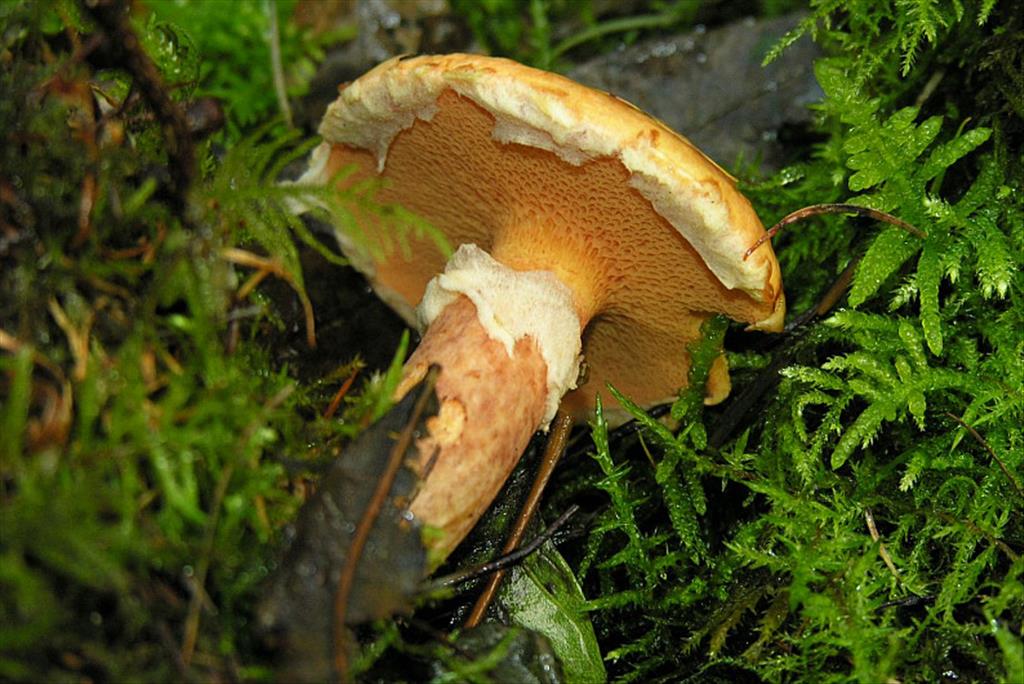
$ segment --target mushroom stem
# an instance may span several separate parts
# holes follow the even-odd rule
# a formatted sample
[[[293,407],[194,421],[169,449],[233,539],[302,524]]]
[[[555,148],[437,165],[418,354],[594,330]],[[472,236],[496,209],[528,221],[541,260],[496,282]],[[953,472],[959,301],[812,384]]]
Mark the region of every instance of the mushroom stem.
[[[421,445],[422,462],[418,464],[423,481],[409,508],[418,520],[433,529],[425,536],[433,569],[456,547],[495,498],[544,416],[547,397],[547,366],[536,341],[529,336],[518,339],[510,356],[503,344],[492,338],[478,319],[476,306],[461,294],[437,315],[406,365],[396,394],[399,399],[422,378],[431,364],[439,364],[442,369],[435,388],[441,405],[438,415],[427,423],[429,434]]]

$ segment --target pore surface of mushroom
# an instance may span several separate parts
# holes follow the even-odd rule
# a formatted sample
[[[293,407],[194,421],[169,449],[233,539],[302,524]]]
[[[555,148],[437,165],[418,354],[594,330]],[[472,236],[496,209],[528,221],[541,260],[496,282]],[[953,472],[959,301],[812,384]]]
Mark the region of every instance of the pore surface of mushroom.
[[[389,248],[395,241],[373,212],[356,209],[358,230],[338,234],[342,247],[383,299],[411,323],[425,329],[422,343],[407,363],[399,395],[436,362],[443,367],[437,387],[442,406],[424,446],[424,482],[411,507],[413,514],[439,531],[431,542],[440,559],[459,542],[496,494],[534,431],[546,427],[559,403],[578,420],[587,417],[608,382],[644,406],[671,399],[686,382],[689,361],[685,348],[708,317],[720,312],[758,329],[778,330],[785,312],[778,263],[767,243],[743,260],[744,251],[763,234],[763,226],[730,177],[683,138],[622,100],[561,77],[500,59],[465,54],[389,60],[346,87],[328,110],[320,129],[325,141],[315,152],[305,182],[350,184],[382,178],[378,199],[403,205],[442,231],[455,251],[450,261],[429,238],[408,236],[408,250]],[[709,376],[706,401],[718,402],[729,392],[728,371],[721,357]],[[586,381],[575,388],[581,355],[587,366]]]

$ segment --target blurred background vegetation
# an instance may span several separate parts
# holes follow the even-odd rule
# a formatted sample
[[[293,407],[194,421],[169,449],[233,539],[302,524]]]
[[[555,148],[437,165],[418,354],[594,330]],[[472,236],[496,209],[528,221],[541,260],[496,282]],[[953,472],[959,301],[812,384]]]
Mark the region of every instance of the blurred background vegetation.
[[[635,408],[636,422],[611,431],[600,417],[576,436],[544,504],[548,521],[578,503],[586,523],[520,568],[496,613],[554,645],[568,680],[681,681],[1023,681],[1024,510],[1024,275],[1024,18],[1013,0],[835,0],[738,2],[559,0],[143,1],[120,3],[59,1],[0,3],[0,606],[0,679],[15,681],[274,680],[274,658],[254,628],[254,608],[288,526],[326,465],[383,410],[402,350],[402,324],[372,297],[317,224],[296,219],[290,201],[318,202],[321,222],[347,226],[354,204],[387,213],[398,231],[423,229],[399,207],[378,206],[370,188],[343,196],[277,184],[294,174],[338,85],[394,53],[478,50],[561,71],[660,41],[787,15],[791,29],[755,55],[768,63],[813,38],[817,92],[777,171],[763,169],[757,158],[718,159],[738,177],[766,224],[808,204],[846,202],[890,212],[928,234],[924,238],[848,216],[817,217],[775,238],[792,312],[807,312],[842,274],[853,274],[848,297],[775,341],[725,333],[736,400],[708,410],[686,392],[671,409],[682,427],[673,432]],[[425,602],[410,621],[383,621],[361,632],[365,680],[508,681],[512,656],[529,660],[532,647],[504,637],[452,646],[446,638],[476,595],[469,589],[441,603]],[[451,566],[487,555],[509,512],[500,505]],[[554,608],[526,616],[524,595]],[[504,495],[511,501],[530,471],[522,471]],[[335,412],[331,400],[352,385]]]

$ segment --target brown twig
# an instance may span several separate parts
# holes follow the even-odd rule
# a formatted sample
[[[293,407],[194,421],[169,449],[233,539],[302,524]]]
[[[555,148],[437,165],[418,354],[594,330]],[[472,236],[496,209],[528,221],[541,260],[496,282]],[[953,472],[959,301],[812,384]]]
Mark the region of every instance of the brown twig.
[[[716,423],[708,442],[715,448],[719,448],[735,430],[743,418],[756,404],[763,395],[778,379],[780,370],[792,361],[795,347],[790,346],[774,359],[770,365],[759,374],[756,380],[730,401],[726,411]],[[746,251],[745,260],[762,244],[773,237],[783,226],[817,214],[842,213],[856,213],[895,224],[916,235],[924,237],[924,233],[910,225],[883,212],[847,204],[818,204],[798,210],[783,218]],[[827,314],[838,302],[849,287],[857,267],[862,259],[862,255],[853,258],[815,305],[798,315],[785,325],[785,332],[791,333]]]
[[[441,577],[426,583],[421,588],[421,592],[427,594],[440,589],[456,585],[499,571],[511,566],[530,555],[546,542],[573,516],[579,511],[579,505],[573,504],[547,527],[542,533],[533,538],[530,542],[510,553],[501,556],[491,561]]]
[[[380,514],[408,450],[412,444],[417,428],[433,394],[438,375],[438,368],[431,367],[421,384],[420,393],[412,410],[409,421],[397,437],[391,450],[384,470],[353,534],[344,563],[340,572],[334,603],[334,671],[342,682],[348,680],[348,660],[346,650],[346,620],[349,599],[354,583],[357,566],[373,526]]]
[[[1024,491],[1004,462],[1000,458],[995,451],[983,436],[975,429],[953,413],[946,411],[945,414],[955,421],[969,433],[982,447],[986,449],[992,458],[997,463],[1007,479],[1020,497],[1024,499]]]
[[[863,216],[894,225],[918,237],[923,238],[927,236],[924,232],[910,224],[888,213],[878,210],[853,204],[839,203],[826,203],[807,206],[797,210],[784,217],[773,226],[750,247],[746,251],[743,257],[745,261],[760,246],[774,237],[782,228],[793,223],[818,215],[843,213]]]
[[[785,326],[786,332],[791,332],[825,315],[836,305],[850,285],[855,271],[862,258],[861,254],[853,258],[815,305],[795,318]]]
[[[271,271],[266,269],[260,269],[251,275],[235,293],[235,298],[239,301],[246,299],[266,278],[271,275]]]
[[[96,313],[95,309],[91,309],[80,329],[76,328],[55,297],[51,297],[48,303],[49,310],[55,321],[67,337],[69,347],[75,362],[72,378],[80,382],[86,378],[88,368],[89,352],[89,342],[91,329]]]
[[[71,243],[72,247],[78,247],[85,243],[91,233],[92,221],[92,213],[96,202],[98,191],[96,173],[89,169],[83,179],[79,203],[78,220],[78,229]]]
[[[892,574],[898,581],[903,582],[899,572],[887,551],[885,545],[882,541],[873,517],[872,510],[865,508],[865,517],[870,535],[873,541],[879,545],[879,554]]]
[[[717,449],[732,435],[745,416],[755,407],[762,396],[778,381],[780,369],[792,363],[797,346],[791,343],[781,349],[781,353],[777,354],[768,367],[762,370],[739,394],[732,398],[725,411],[714,424],[709,439],[709,445]],[[815,305],[797,316],[785,326],[785,332],[790,333],[828,313],[840,299],[848,287],[861,257],[856,257],[845,268]],[[736,474],[741,478],[746,476],[742,474]]]
[[[949,524],[960,525],[985,538],[991,543],[1004,552],[1011,561],[1015,562],[1019,560],[1021,555],[1013,549],[1004,541],[991,532],[981,527],[980,525],[969,519],[959,519],[950,514],[945,511],[932,509],[933,514],[940,519]]]
[[[551,431],[534,483],[505,544],[502,554],[508,554],[514,551],[520,544],[528,526],[539,506],[540,499],[556,465],[565,451],[572,425],[572,419],[570,415],[560,410],[553,419]],[[489,579],[464,624],[467,629],[479,624],[498,589],[504,576],[504,570],[498,569]]]
[[[239,248],[231,247],[221,250],[221,256],[232,263],[257,269],[268,272],[286,281],[299,297],[304,313],[307,343],[310,348],[316,348],[315,316],[309,296],[279,260],[261,256]],[[243,288],[247,296],[252,290],[245,284]]]
[[[348,377],[343,383],[324,412],[323,417],[328,419],[334,416],[342,400],[351,388],[361,369],[358,366]]]
[[[134,259],[145,255],[151,247],[147,238],[141,238],[135,246],[119,249],[100,248],[104,258],[114,261],[128,259]]]
[[[133,79],[133,87],[137,88],[153,110],[161,127],[167,143],[170,171],[175,198],[184,217],[187,193],[195,174],[194,151],[185,115],[179,106],[172,100],[154,63],[144,50],[131,24],[126,5],[122,0],[94,0],[83,4],[86,10],[96,21],[107,37],[107,47],[115,58],[122,63]]]
[[[31,353],[33,363],[45,369],[62,385],[68,384],[65,374],[61,368],[42,353],[33,347]],[[6,351],[10,353],[16,353],[27,347],[32,346],[24,342],[0,328],[0,350]]]

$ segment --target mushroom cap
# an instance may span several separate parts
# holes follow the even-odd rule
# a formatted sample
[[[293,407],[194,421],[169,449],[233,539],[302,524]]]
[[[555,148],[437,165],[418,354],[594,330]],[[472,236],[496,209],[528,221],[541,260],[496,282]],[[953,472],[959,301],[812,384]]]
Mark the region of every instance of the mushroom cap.
[[[389,60],[341,89],[339,98],[329,107],[319,130],[325,141],[315,152],[304,182],[326,182],[334,178],[344,188],[380,177],[376,201],[399,203],[443,233],[452,249],[471,242],[515,270],[550,270],[572,290],[583,333],[587,380],[566,396],[564,405],[579,418],[588,415],[607,382],[644,406],[670,399],[686,384],[689,359],[685,345],[698,337],[701,323],[718,312],[762,330],[780,330],[785,310],[779,267],[770,244],[763,244],[745,260],[743,255],[765,230],[732,178],[684,138],[625,101],[558,76],[500,58],[455,54]],[[369,207],[356,207],[355,229],[338,234],[345,253],[385,300],[411,324],[428,282],[444,269],[447,255],[430,235],[411,233],[395,238],[392,220]],[[728,372],[723,357],[712,367],[705,400],[713,404],[729,394]]]

